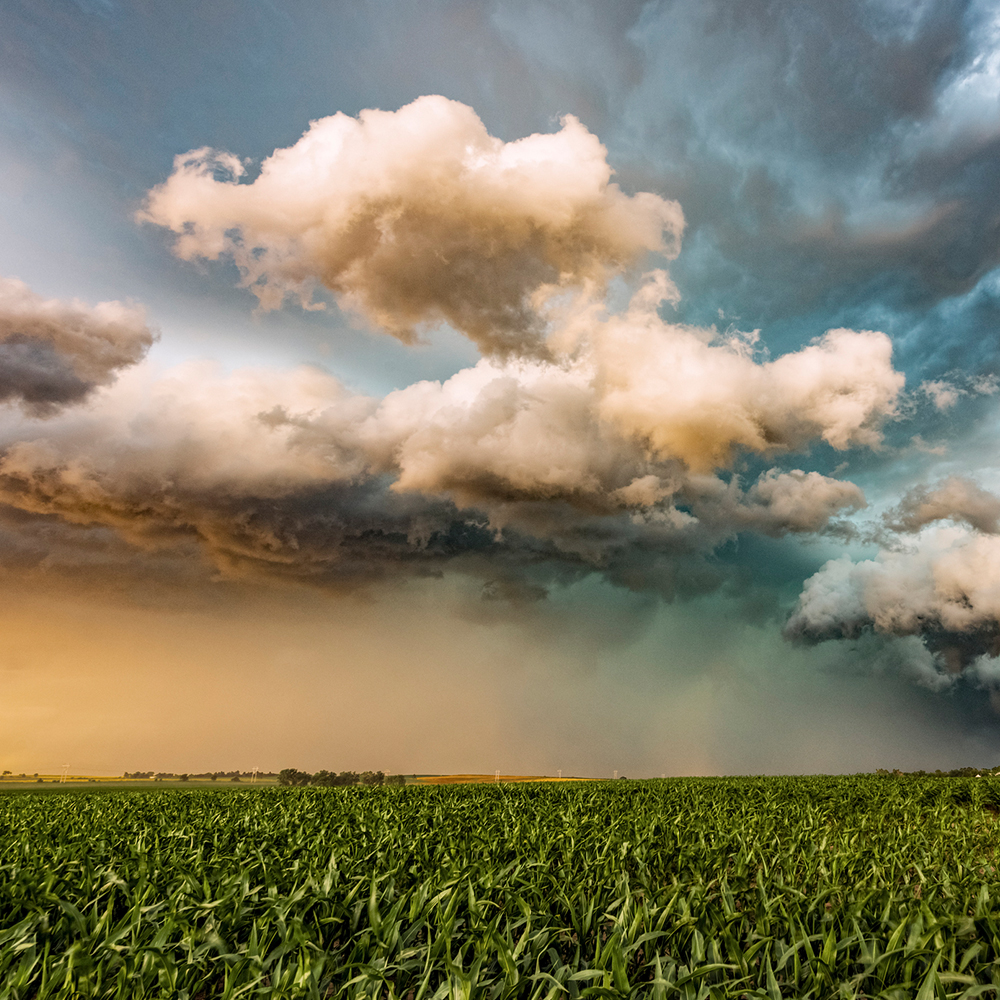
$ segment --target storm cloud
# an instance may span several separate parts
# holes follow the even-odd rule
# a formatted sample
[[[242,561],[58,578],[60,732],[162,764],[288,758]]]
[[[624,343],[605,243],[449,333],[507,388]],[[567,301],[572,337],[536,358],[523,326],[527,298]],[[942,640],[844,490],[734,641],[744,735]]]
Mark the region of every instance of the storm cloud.
[[[773,467],[746,484],[728,467],[736,456],[749,453],[772,459],[822,440],[836,449],[879,445],[881,424],[895,417],[902,378],[892,367],[890,345],[880,333],[835,330],[795,353],[768,361],[752,342],[664,321],[656,309],[670,285],[656,272],[639,289],[625,312],[571,311],[552,339],[567,351],[557,359],[484,360],[442,382],[418,382],[379,399],[350,391],[336,378],[317,370],[221,372],[212,365],[191,363],[161,377],[137,369],[80,415],[9,441],[0,460],[0,500],[13,508],[79,525],[108,527],[143,549],[195,544],[219,572],[293,577],[331,584],[433,572],[450,563],[475,574],[506,574],[508,591],[539,576],[596,572],[639,589],[674,591],[677,561],[699,559],[742,530],[775,536],[826,531],[836,517],[865,507],[859,487],[813,472]]]
[[[122,358],[84,370],[98,347],[22,332],[0,341],[0,577],[6,584],[1,668],[7,731],[33,748],[13,770],[42,770],[118,733],[121,771],[155,728],[191,749],[219,728],[184,693],[217,677],[223,698],[250,692],[233,728],[257,765],[260,732],[340,742],[311,766],[390,766],[373,734],[408,733],[397,770],[441,769],[425,737],[441,716],[493,720],[473,767],[494,771],[514,744],[532,773],[635,773],[944,767],[997,761],[1000,696],[996,576],[1000,474],[996,445],[1000,340],[1000,20],[988,0],[809,0],[783,5],[764,0],[513,0],[295,5],[223,0],[193,14],[177,5],[37,2],[10,6],[1,43],[0,173],[5,177],[0,269],[61,304],[141,297],[164,337],[144,356],[141,316]],[[174,757],[177,772],[217,765]],[[448,758],[468,770],[468,739]],[[303,690],[317,725],[302,726]]]

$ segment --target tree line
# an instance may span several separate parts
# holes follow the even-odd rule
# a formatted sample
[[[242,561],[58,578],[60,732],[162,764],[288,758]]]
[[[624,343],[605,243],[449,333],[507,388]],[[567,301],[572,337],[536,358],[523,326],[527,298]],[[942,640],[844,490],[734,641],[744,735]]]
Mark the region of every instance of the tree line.
[[[294,768],[285,768],[278,773],[278,781],[279,785],[300,786],[308,785],[326,787],[355,785],[378,786],[384,785],[401,786],[406,783],[402,775],[386,775],[381,771],[366,771],[359,773],[352,771],[335,772],[322,770],[311,774]]]

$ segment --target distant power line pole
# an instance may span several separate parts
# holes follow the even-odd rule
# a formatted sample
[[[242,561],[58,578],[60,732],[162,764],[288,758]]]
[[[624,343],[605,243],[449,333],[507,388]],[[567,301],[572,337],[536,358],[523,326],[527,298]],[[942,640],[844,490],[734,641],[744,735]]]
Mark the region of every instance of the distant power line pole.
[[[500,780],[500,770],[496,770],[495,775],[495,782],[499,782]]]
[[[60,779],[60,783],[66,783],[68,774],[69,764],[63,764],[63,771]]]

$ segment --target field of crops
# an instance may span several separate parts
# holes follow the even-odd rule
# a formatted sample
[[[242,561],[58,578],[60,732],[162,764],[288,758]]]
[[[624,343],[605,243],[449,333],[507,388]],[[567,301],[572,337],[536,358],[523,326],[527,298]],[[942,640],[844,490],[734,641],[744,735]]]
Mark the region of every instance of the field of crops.
[[[1000,882],[996,870],[1000,836],[998,779],[862,778],[679,779],[666,781],[385,788],[289,788],[0,794],[0,997],[383,997],[387,998],[622,997],[939,997],[995,995],[1000,979]]]

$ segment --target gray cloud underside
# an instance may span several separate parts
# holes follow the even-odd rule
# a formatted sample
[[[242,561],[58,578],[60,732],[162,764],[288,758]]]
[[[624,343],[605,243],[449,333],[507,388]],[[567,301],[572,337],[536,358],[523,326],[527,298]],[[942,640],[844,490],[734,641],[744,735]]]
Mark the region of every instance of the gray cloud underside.
[[[195,548],[222,577],[287,579],[344,589],[414,575],[438,575],[447,568],[488,581],[503,580],[499,595],[541,594],[546,585],[596,572],[630,589],[656,591],[667,597],[712,589],[724,580],[726,572],[706,561],[715,547],[739,531],[756,531],[773,536],[824,531],[834,516],[864,504],[863,496],[852,484],[831,482],[816,474],[772,472],[744,491],[735,477],[727,483],[712,476],[681,484],[668,502],[606,504],[599,510],[594,502],[495,495],[487,500],[485,483],[477,483],[478,503],[457,505],[450,498],[392,490],[393,477],[364,475],[347,482],[265,486],[259,492],[249,483],[194,484],[181,468],[160,475],[139,471],[151,456],[118,455],[63,457],[52,451],[50,441],[15,445],[0,465],[0,501],[13,509],[81,528],[107,527],[141,553]]]
[[[142,308],[111,302],[90,306],[77,302],[68,303],[44,299],[16,279],[0,278],[0,402],[17,402],[31,416],[47,416],[66,406],[81,402],[98,387],[110,384],[121,370],[138,362],[152,344],[155,335],[147,325]]]

